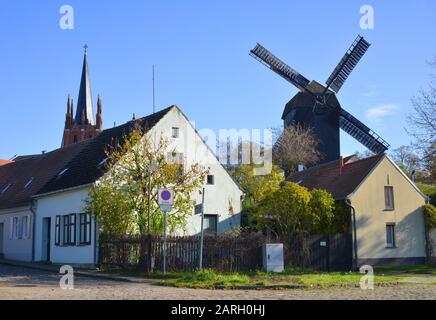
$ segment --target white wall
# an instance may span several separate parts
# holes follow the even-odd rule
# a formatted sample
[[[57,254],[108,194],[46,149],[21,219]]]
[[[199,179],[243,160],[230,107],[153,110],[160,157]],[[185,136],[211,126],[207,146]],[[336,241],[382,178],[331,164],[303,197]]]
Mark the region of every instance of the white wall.
[[[55,230],[56,216],[74,213],[78,214],[83,213],[84,204],[83,200],[87,198],[87,188],[82,188],[71,191],[66,191],[38,198],[36,213],[37,211],[35,237],[35,261],[42,261],[43,257],[42,248],[43,236],[42,232],[43,224],[43,219],[47,217],[51,217],[51,234],[50,257],[50,262],[58,264],[62,264],[66,263],[87,265],[94,264],[94,247],[95,243],[94,226],[94,219],[91,220],[91,245],[79,245],[79,229],[80,227],[79,216],[76,217],[76,246],[55,246]],[[62,220],[61,222],[61,230],[62,228]]]
[[[4,258],[6,259],[24,261],[32,261],[32,217],[33,215],[29,208],[30,207],[22,207],[20,208],[14,208],[2,210],[0,212],[0,223],[3,223],[3,250]],[[15,239],[12,238],[11,229],[11,222],[14,217],[19,217],[19,228],[21,228],[21,218],[26,215],[28,220],[27,227],[27,237],[23,238]]]
[[[221,233],[240,226],[241,206],[241,197],[243,193],[227,172],[219,162],[214,154],[203,141],[201,137],[195,130],[191,124],[177,108],[173,108],[163,117],[149,133],[150,138],[159,141],[161,136],[166,137],[171,143],[168,150],[175,148],[177,153],[183,153],[185,157],[185,165],[189,166],[193,164],[198,163],[209,169],[209,174],[214,175],[214,185],[204,185],[205,189],[205,214],[214,214],[218,215],[218,232]],[[199,233],[201,221],[200,215],[193,215],[187,219],[187,229],[185,235],[191,235]],[[179,138],[171,138],[172,127],[179,127]],[[198,190],[194,192],[193,197],[198,204],[201,203],[202,197]],[[182,234],[181,230],[178,234]]]

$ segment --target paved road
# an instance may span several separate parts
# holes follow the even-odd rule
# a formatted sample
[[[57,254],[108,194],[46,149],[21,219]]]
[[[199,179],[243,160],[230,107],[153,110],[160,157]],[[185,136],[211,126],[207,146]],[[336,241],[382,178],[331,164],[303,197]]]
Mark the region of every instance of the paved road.
[[[76,276],[74,280],[75,288],[71,290],[64,290],[59,287],[60,276],[49,272],[25,268],[0,265],[0,299],[48,299],[52,300],[61,299],[163,299],[247,299],[251,300],[266,299],[361,299],[427,299],[436,300],[436,285],[428,284],[410,284],[388,287],[381,287],[366,291],[356,288],[344,288],[300,290],[262,290],[258,291],[248,290],[202,290],[161,287],[146,283],[131,283]]]

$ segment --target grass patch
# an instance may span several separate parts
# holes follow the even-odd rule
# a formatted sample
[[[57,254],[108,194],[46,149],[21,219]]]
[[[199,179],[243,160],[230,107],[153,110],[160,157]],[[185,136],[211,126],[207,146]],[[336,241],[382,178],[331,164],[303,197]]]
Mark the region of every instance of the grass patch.
[[[392,274],[395,273],[406,273],[421,274],[425,274],[436,275],[436,267],[435,265],[431,265],[423,264],[425,265],[421,265],[389,266],[381,266],[375,267],[375,272],[376,274],[381,272],[386,273]]]
[[[288,269],[281,273],[268,273],[259,271],[248,273],[221,273],[206,269],[201,271],[179,274],[175,277],[154,281],[155,284],[161,285],[190,288],[197,288],[212,289],[218,286],[230,287],[235,286],[254,286],[285,285],[312,285],[316,284],[321,285],[359,284],[362,274],[349,272],[317,272],[308,270],[296,269]],[[374,281],[377,282],[395,282],[400,280],[400,277],[392,275],[376,275]]]

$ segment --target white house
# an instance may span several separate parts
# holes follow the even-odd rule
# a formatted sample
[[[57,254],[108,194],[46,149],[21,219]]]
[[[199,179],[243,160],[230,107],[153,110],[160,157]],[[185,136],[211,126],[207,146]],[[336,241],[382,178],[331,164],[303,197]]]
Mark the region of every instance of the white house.
[[[13,166],[29,166],[25,177],[33,177],[33,189],[26,193],[27,206],[19,207],[8,198],[0,196],[0,211],[0,221],[12,226],[9,231],[3,231],[3,247],[4,257],[8,259],[49,262],[59,264],[94,265],[97,261],[98,228],[90,214],[84,212],[84,201],[88,195],[88,189],[104,175],[105,149],[115,139],[120,140],[133,126],[134,122],[139,123],[145,127],[151,140],[166,136],[171,142],[170,149],[175,148],[178,158],[182,160],[186,166],[197,163],[209,168],[209,174],[205,182],[204,207],[206,232],[223,233],[240,225],[241,200],[243,193],[238,185],[227,172],[180,109],[176,106],[172,106],[149,116],[129,122],[123,125],[105,130],[95,138],[67,146],[49,153],[25,159],[0,167],[0,188],[4,188],[11,183],[19,188],[17,183],[13,182],[19,169],[12,170]],[[193,213],[188,219],[186,233],[190,235],[197,234],[200,230],[201,218],[192,207]],[[202,197],[198,189],[193,196],[197,203],[201,203]],[[4,191],[13,198],[17,188]],[[42,168],[47,168],[55,163],[47,173]],[[2,176],[2,172],[9,172],[9,176]],[[62,157],[62,161],[55,160]]]

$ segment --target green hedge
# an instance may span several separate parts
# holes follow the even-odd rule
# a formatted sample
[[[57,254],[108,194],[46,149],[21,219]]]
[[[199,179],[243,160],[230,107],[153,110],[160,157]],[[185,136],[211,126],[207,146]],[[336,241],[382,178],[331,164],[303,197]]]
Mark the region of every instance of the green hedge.
[[[435,185],[431,185],[417,182],[419,183],[416,184],[420,190],[430,198],[430,204],[433,204],[431,205],[436,206],[436,187]]]
[[[430,204],[423,206],[423,211],[425,219],[425,222],[428,229],[432,229],[436,228],[436,207]]]

